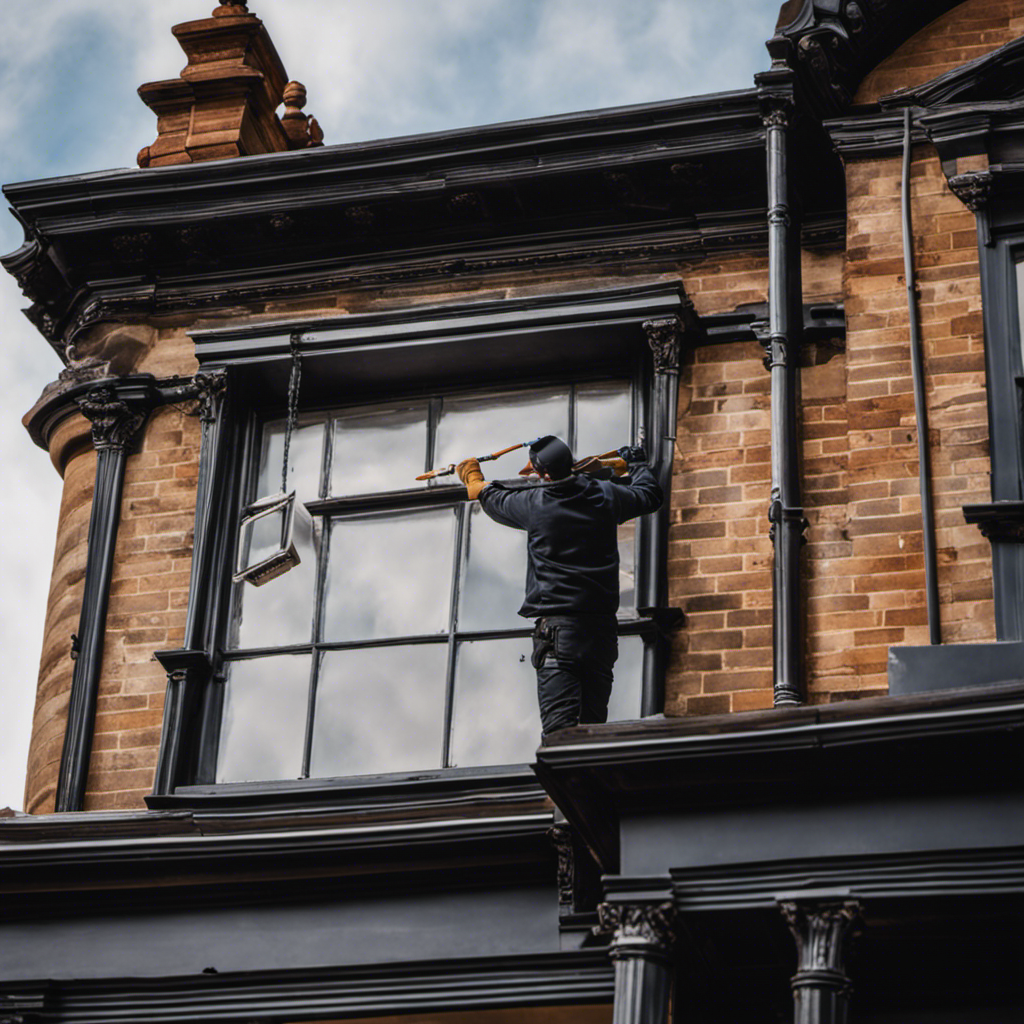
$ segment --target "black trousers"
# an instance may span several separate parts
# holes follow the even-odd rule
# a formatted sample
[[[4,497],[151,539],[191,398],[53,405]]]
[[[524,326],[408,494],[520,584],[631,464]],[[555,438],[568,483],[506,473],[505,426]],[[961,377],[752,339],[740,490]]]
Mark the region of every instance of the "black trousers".
[[[602,723],[606,721],[613,678],[613,668],[618,652],[616,615],[546,616],[537,620],[534,631],[532,663],[537,673],[539,707],[544,734],[578,724]]]

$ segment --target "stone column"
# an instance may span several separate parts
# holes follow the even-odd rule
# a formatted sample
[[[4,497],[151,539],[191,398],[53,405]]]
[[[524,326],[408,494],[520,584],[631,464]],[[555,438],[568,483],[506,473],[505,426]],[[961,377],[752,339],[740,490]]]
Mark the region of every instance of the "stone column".
[[[148,412],[145,389],[133,383],[122,388],[116,383],[105,383],[91,389],[77,403],[92,425],[92,440],[97,453],[93,498],[89,524],[84,590],[75,650],[75,660],[55,803],[56,812],[82,810],[94,729],[110,584],[120,512],[125,462],[131,445]]]
[[[672,983],[671,949],[674,938],[672,927],[674,908],[670,902],[658,904],[631,904],[603,903],[598,906],[599,930],[613,933],[609,953],[615,964],[615,987],[613,1024],[666,1024]]]
[[[860,912],[860,903],[848,900],[840,902],[783,902],[779,905],[797,942],[798,968],[791,982],[794,995],[794,1024],[845,1024],[852,987],[845,970],[845,957],[847,941]]]

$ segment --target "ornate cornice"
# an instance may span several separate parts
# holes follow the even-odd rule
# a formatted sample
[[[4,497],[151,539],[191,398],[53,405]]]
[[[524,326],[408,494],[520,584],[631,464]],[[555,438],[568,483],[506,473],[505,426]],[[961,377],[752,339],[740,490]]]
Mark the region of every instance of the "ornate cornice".
[[[675,907],[670,901],[656,904],[628,904],[607,902],[597,905],[598,923],[594,930],[598,934],[612,933],[610,955],[614,958],[634,954],[649,955],[653,953],[667,954],[675,940],[674,925]]]
[[[112,450],[124,453],[129,450],[148,413],[148,408],[132,405],[120,398],[115,384],[102,384],[90,390],[76,401],[80,409],[91,422],[93,444],[97,451]]]

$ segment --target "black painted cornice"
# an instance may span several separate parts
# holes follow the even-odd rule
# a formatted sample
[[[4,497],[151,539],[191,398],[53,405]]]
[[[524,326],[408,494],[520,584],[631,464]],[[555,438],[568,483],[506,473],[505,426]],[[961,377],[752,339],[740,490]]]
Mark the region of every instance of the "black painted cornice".
[[[618,870],[618,813],[745,804],[762,805],[784,804],[797,791],[802,798],[905,793],[956,792],[971,786],[1022,787],[1024,768],[1017,749],[1019,732],[1024,726],[1024,681],[984,687],[738,714],[646,720],[634,723],[571,728],[552,735],[538,751],[535,772],[562,811],[595,853],[606,871]]]
[[[26,244],[1,260],[34,304],[27,314],[62,355],[77,332],[97,321],[135,318],[318,291],[346,284],[390,281],[566,263],[665,258],[709,248],[763,246],[763,223],[749,219],[763,189],[763,162],[751,158],[763,145],[755,91],[743,91],[396,139],[189,165],[113,171],[5,186],[5,194],[26,231]],[[701,218],[711,218],[714,230],[701,228]]]

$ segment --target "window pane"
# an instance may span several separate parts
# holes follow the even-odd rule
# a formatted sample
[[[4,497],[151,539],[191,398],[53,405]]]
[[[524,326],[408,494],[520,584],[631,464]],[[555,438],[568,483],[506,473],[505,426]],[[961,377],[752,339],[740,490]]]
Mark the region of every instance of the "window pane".
[[[1021,363],[1022,371],[1024,371],[1024,259],[1016,263],[1017,291],[1018,310],[1019,320],[1019,336],[1021,348]]]
[[[307,642],[311,639],[314,590],[319,539],[305,510],[296,507],[293,537],[300,564],[259,588],[243,583],[236,587],[236,597],[240,613],[235,646],[243,648],[268,647]],[[289,487],[295,489],[297,505],[318,498],[324,426],[322,422],[298,426],[292,435],[289,457]],[[274,423],[265,428],[256,498],[279,492],[283,450],[284,423]],[[278,550],[281,537],[281,515],[269,515],[253,523],[250,549],[245,564],[252,565]]]
[[[619,567],[620,605],[618,614],[620,618],[635,618],[636,591],[635,577],[636,520],[617,526],[618,549],[620,562]]]
[[[533,639],[527,637],[459,643],[454,696],[451,758],[453,767],[531,762],[540,743],[541,727],[537,703],[536,674],[530,662]]]
[[[533,389],[510,395],[479,396],[470,398],[445,399],[437,434],[435,465],[440,466],[550,434],[568,439],[568,391],[559,389]],[[515,476],[529,459],[525,452],[517,451],[503,457],[492,465],[485,464],[485,476],[494,479],[507,479]]]
[[[300,423],[292,432],[289,450],[288,490],[296,489],[298,501],[304,502],[319,499],[324,430],[324,422]],[[265,425],[261,449],[260,470],[256,493],[253,498],[280,492],[284,447],[285,422],[281,421]]]
[[[252,781],[298,778],[301,773],[311,655],[306,654],[265,658],[230,663],[225,693],[217,771],[217,782]]]
[[[640,636],[619,636],[619,654],[614,670],[614,681],[608,709],[608,721],[634,720],[640,718],[642,686],[643,640]]]
[[[516,614],[524,598],[526,567],[526,532],[494,523],[475,502],[470,508],[468,545],[461,589],[458,628],[462,631],[471,631],[523,627],[527,622]]]
[[[447,656],[447,643],[430,644],[337,651],[324,654],[317,691],[311,761],[311,776],[323,777],[441,768]]]
[[[577,389],[577,446],[576,457],[581,458],[610,451],[632,443],[631,412],[631,388],[627,381],[620,381],[580,385]]]
[[[328,640],[373,639],[394,636],[446,632],[448,628],[453,552],[457,521],[457,509],[443,508],[334,520],[331,527],[330,558],[327,579],[324,638]]]
[[[428,406],[425,401],[406,405],[356,409],[342,414],[335,420],[334,448],[332,462],[332,495],[341,496],[381,492],[426,486],[426,482],[416,482],[415,477],[425,471]]]

